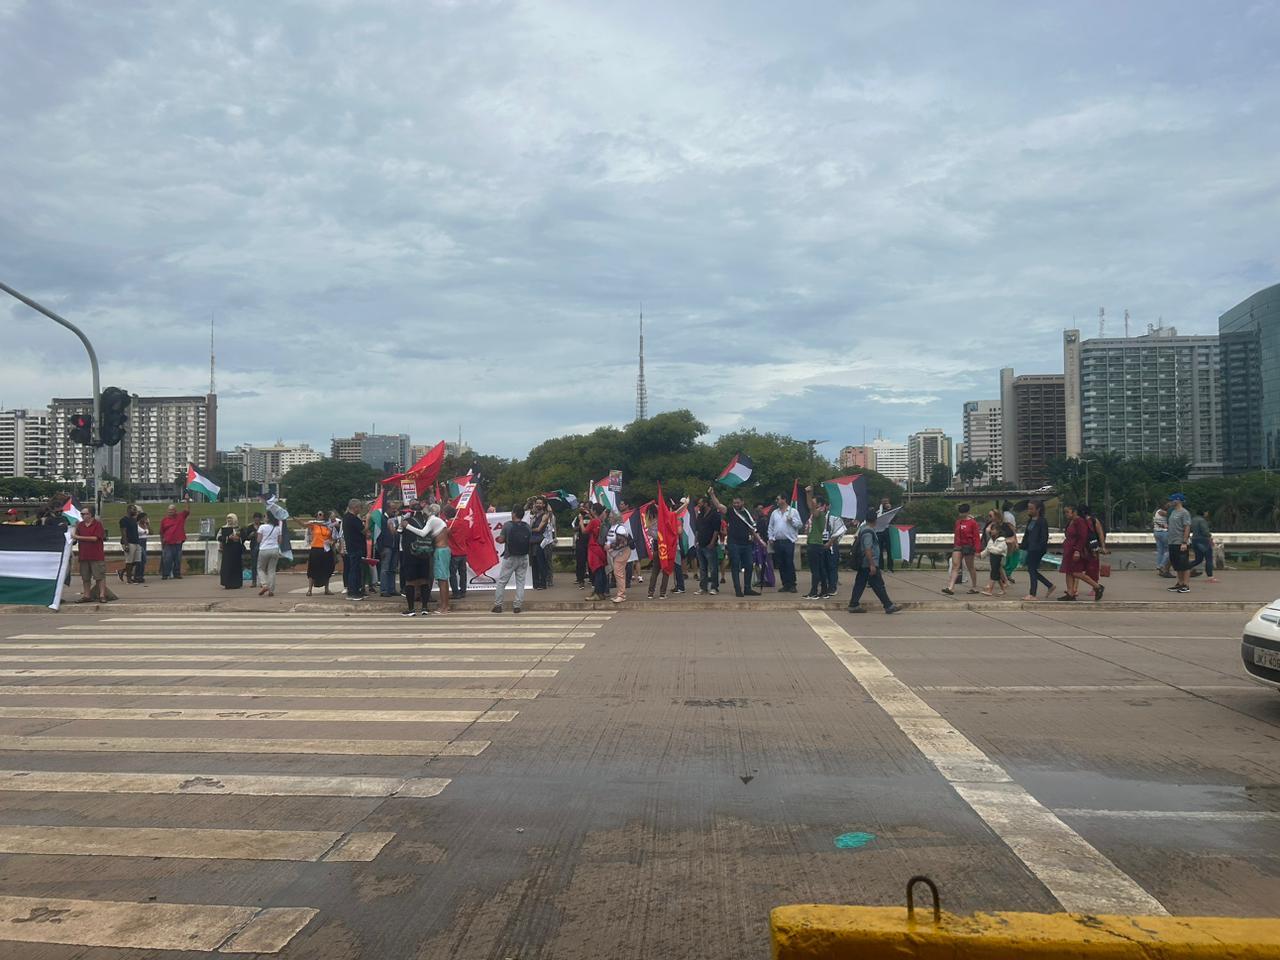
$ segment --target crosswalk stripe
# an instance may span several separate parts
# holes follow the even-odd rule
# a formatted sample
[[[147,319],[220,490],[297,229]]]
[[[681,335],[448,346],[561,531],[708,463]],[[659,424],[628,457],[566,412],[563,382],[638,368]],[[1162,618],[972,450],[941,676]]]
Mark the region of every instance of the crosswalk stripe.
[[[0,791],[135,794],[285,796],[364,798],[384,798],[388,797],[429,798],[440,794],[451,780],[443,778],[417,778],[341,775],[336,776],[184,773],[0,770]]]
[[[396,835],[387,832],[346,834],[336,831],[302,831],[238,829],[74,826],[0,826],[0,853],[7,854],[263,860],[318,862],[324,860],[371,861]]]
[[[173,653],[175,654],[123,654],[117,655],[89,653],[69,655],[65,654],[26,654],[5,658],[5,662],[40,663],[75,662],[127,662],[134,663],[157,662],[221,662],[250,659],[263,662],[324,663],[370,662],[528,663],[549,662],[567,662],[573,660],[574,654],[541,653],[537,654],[361,654],[316,656],[281,653],[254,656],[240,652],[234,652],[226,655]]]
[[[266,755],[272,754],[440,757],[476,757],[491,744],[486,740],[450,741],[436,740],[343,740],[263,738],[86,737],[0,736],[0,751],[191,753]]]
[[[33,707],[0,706],[0,719],[135,720],[210,721],[240,720],[263,721],[322,722],[333,721],[351,723],[374,722],[447,723],[509,723],[518,715],[518,711],[432,710],[413,711],[397,710],[243,710],[208,708],[195,709],[95,708],[43,706]]]
[[[279,952],[317,913],[315,909],[300,907],[269,908],[196,904],[108,901],[0,896],[0,938],[8,941],[151,950],[181,950],[211,952]]]
[[[103,642],[95,643],[55,643],[5,644],[0,647],[0,653],[13,651],[118,650],[206,651],[210,649],[244,651],[308,651],[317,650],[348,651],[372,650],[376,651],[455,650],[551,651],[563,650],[582,650],[587,645],[580,643],[552,642],[497,642],[385,643],[368,644],[290,643],[262,643],[254,644],[209,642],[201,644],[184,643],[131,643]]]
[[[595,636],[594,625],[556,627],[552,625],[530,625],[531,629],[513,630],[494,625],[469,627],[442,628],[433,630],[397,628],[393,625],[372,625],[362,630],[321,628],[303,625],[280,626],[264,625],[239,625],[232,629],[208,627],[163,627],[124,624],[117,626],[95,625],[72,629],[60,628],[55,632],[13,636],[8,639],[71,639],[114,638],[211,639],[227,639],[265,637],[334,639],[376,637],[382,639],[535,639],[557,639],[571,633]]]
[[[534,700],[542,690],[531,688],[441,688],[419,687],[294,687],[284,686],[262,687],[176,687],[164,685],[35,685],[0,684],[0,696],[19,695],[54,696],[161,696],[279,698],[437,699]]]
[[[218,677],[301,678],[390,678],[407,679],[432,678],[544,678],[557,676],[559,670],[538,668],[522,669],[468,669],[464,670],[442,669],[419,670],[415,669],[389,670],[355,669],[331,670],[264,670],[229,668],[193,669],[163,668],[34,668],[0,669],[0,677],[98,677],[115,676],[146,677],[190,677],[195,676]]]
[[[451,622],[497,621],[497,616],[489,613],[452,613],[444,617],[408,618],[399,613],[351,615],[319,615],[286,613],[241,615],[209,613],[196,615],[140,615],[103,618],[102,623],[234,623],[241,622],[282,624],[304,622],[322,622],[336,627],[379,621],[401,622],[419,627],[429,624],[444,626]],[[608,621],[612,614],[570,613],[561,614],[551,613],[525,613],[516,618],[503,618],[503,622],[516,626],[523,624],[564,622]]]

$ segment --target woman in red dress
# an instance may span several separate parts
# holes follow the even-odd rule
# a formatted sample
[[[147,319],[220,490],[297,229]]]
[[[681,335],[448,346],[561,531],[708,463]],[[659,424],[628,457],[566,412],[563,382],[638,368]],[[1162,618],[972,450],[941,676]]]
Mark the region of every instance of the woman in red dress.
[[[1068,506],[1065,510],[1067,522],[1064,534],[1062,571],[1066,579],[1065,593],[1057,599],[1061,601],[1073,601],[1077,599],[1078,581],[1082,581],[1094,587],[1094,600],[1100,599],[1104,590],[1097,579],[1098,561],[1095,553],[1090,549],[1090,541],[1093,535],[1093,522],[1086,505],[1076,508]]]

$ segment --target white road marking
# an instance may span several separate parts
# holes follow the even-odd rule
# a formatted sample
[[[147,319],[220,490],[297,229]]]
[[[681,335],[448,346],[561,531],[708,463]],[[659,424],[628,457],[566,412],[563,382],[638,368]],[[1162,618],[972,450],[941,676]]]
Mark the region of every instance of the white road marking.
[[[186,637],[181,643],[154,642],[146,643],[117,642],[118,638],[103,636],[95,639],[101,642],[17,643],[0,644],[0,653],[16,651],[115,650],[203,651],[216,650],[254,651],[296,651],[327,650],[342,651],[385,650],[389,651],[474,650],[547,651],[585,649],[585,644],[560,641],[526,642],[521,641],[501,642],[472,642],[468,641],[404,643],[323,643],[311,642],[289,643],[227,643],[212,641],[201,643],[190,643]],[[48,637],[20,636],[17,640],[44,639]],[[139,639],[136,634],[122,638],[128,640]],[[66,641],[66,636],[56,638]]]
[[[324,860],[371,861],[395,837],[394,833],[366,833],[346,834],[335,831],[301,831],[136,827],[63,826],[0,826],[0,852],[5,854],[266,860],[317,862]],[[344,847],[338,857],[330,856],[340,844]]]
[[[486,740],[390,740],[372,739],[350,740],[259,738],[108,737],[0,736],[0,751],[69,752],[192,753],[267,755],[271,754],[440,757],[476,757],[491,744]]]
[[[503,617],[486,613],[454,613],[441,617],[405,618],[400,613],[345,615],[326,615],[291,613],[267,614],[221,614],[215,613],[184,615],[143,615],[102,618],[101,623],[251,623],[284,625],[303,622],[327,624],[336,630],[367,622],[382,623],[404,623],[408,626],[421,628],[429,624],[443,626],[458,621],[469,623],[477,621],[500,622],[516,627],[525,624],[564,622],[607,621],[613,614],[577,613],[523,613],[519,618]]]
[[[976,694],[1030,693],[1086,693],[1093,692],[1146,693],[1161,692],[1177,694],[1189,691],[1209,692],[1218,691],[1241,691],[1252,692],[1261,688],[1250,685],[1240,684],[1222,685],[1112,684],[1108,685],[1013,685],[967,686],[924,685],[915,687],[917,691],[930,692]]]
[[[1253,811],[1182,811],[1058,808],[1054,812],[1066,817],[1135,820],[1172,820],[1233,823],[1248,823],[1270,821],[1280,821],[1280,811],[1257,810]]]
[[[0,697],[12,695],[56,696],[157,696],[302,699],[328,698],[383,699],[442,699],[535,700],[542,690],[530,688],[442,688],[420,687],[227,687],[217,686],[177,687],[162,685],[32,685],[0,684]]]
[[[315,909],[298,907],[272,908],[173,903],[102,901],[50,898],[0,897],[0,938],[8,941],[151,950],[180,950],[210,952],[279,952],[318,913]]]
[[[415,678],[544,678],[557,676],[557,669],[529,669],[419,670],[415,669],[389,670],[346,669],[342,670],[265,670],[224,668],[208,669],[194,667],[187,669],[163,668],[130,669],[116,668],[34,668],[0,669],[0,677],[196,677],[319,678]]]
[[[31,707],[0,706],[0,719],[135,720],[212,721],[232,720],[359,723],[368,722],[457,723],[509,722],[519,715],[517,711],[459,711],[345,710],[274,710],[129,708]]]
[[[319,656],[295,655],[287,653],[253,656],[242,653],[233,653],[228,655],[175,653],[171,655],[135,654],[30,654],[5,658],[4,663],[110,662],[143,663],[150,662],[224,662],[250,659],[263,662],[303,663],[394,662],[412,663],[433,662],[456,663],[515,663],[568,662],[573,659],[574,654],[489,654],[477,655],[455,654],[362,654]]]
[[[425,798],[437,796],[449,783],[450,779],[364,776],[261,775],[253,774],[100,772],[0,770],[0,791],[135,794],[286,796],[365,798],[405,797]]]
[[[998,835],[1069,913],[1163,915],[1168,913],[1160,903],[1036,799],[902,682],[876,657],[822,611],[801,611],[802,617],[852,675],[983,821]]]
[[[310,645],[311,640],[320,641],[342,640],[345,647],[360,647],[370,640],[450,640],[461,645],[471,641],[502,640],[540,640],[558,642],[568,639],[585,639],[595,636],[594,632],[534,631],[520,633],[492,632],[441,631],[436,633],[382,632],[365,632],[347,635],[340,632],[294,631],[237,631],[230,636],[225,632],[196,632],[112,631],[94,632],[23,634],[8,638],[17,641],[57,641],[65,645],[77,645],[72,641],[103,641],[103,645],[122,640],[150,640],[160,644],[174,642],[187,644],[216,645],[245,641],[290,639],[296,641],[295,645]],[[8,648],[6,642],[0,649]]]

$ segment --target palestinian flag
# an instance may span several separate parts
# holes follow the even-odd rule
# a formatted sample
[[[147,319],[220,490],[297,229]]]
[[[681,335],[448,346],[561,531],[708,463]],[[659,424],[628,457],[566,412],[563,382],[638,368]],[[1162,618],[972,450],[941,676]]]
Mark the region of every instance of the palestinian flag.
[[[78,503],[74,497],[70,496],[61,508],[61,515],[73,526],[82,520],[82,516]]]
[[[866,478],[861,475],[851,475],[824,482],[822,486],[827,498],[832,515],[862,521],[867,505],[867,489]]]
[[[888,529],[891,554],[894,560],[909,563],[915,558],[915,548],[916,530],[914,525],[891,525]]]
[[[618,499],[617,492],[609,488],[607,479],[593,483],[589,502],[602,504],[610,513],[616,513],[618,509]]]
[[[790,505],[792,509],[796,510],[800,518],[802,526],[807,523],[809,514],[807,498],[801,496],[801,492],[798,486],[798,479],[793,481],[793,490]]]
[[[371,555],[375,543],[380,533],[384,523],[384,493],[380,490],[376,499],[370,504],[367,523],[370,535],[367,541]]]
[[[0,604],[18,604],[46,606],[55,610],[59,608],[63,587],[71,557],[71,538],[62,526],[0,525]]]
[[[465,476],[456,477],[446,482],[446,492],[449,499],[452,500],[457,499],[461,494],[463,489],[471,482],[473,474],[470,470]]]
[[[650,559],[651,553],[650,546],[643,522],[643,514],[653,502],[638,508],[634,508],[623,515],[622,520],[628,524],[633,547],[641,561]]]
[[[550,504],[558,501],[563,504],[569,509],[576,510],[579,505],[579,500],[575,495],[562,488],[538,494]]]
[[[753,464],[750,458],[740,453],[733,458],[717,478],[717,482],[731,488],[736,488],[749,480],[753,472]]]
[[[208,478],[197,472],[194,466],[189,464],[187,475],[186,489],[203,495],[210,501],[216,501],[220,492],[220,487]]]
[[[685,556],[694,548],[696,541],[691,512],[687,503],[675,511],[680,524],[679,533],[679,546],[681,558]]]

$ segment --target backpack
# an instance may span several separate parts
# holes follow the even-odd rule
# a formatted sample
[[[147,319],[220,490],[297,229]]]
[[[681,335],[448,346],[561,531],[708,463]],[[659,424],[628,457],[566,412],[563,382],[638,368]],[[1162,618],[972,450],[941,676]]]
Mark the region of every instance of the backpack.
[[[531,538],[531,531],[528,525],[522,520],[511,521],[505,534],[506,555],[511,556],[525,555],[529,553]]]

